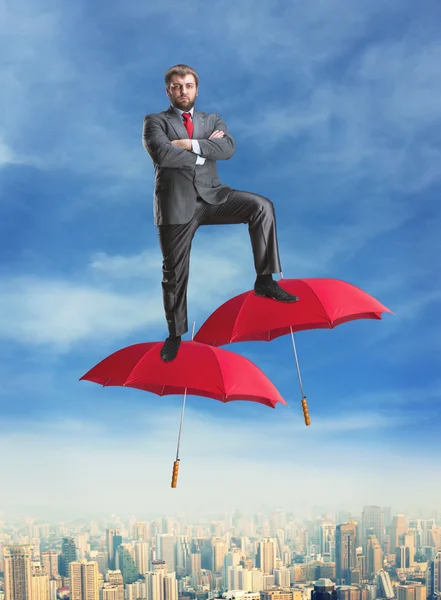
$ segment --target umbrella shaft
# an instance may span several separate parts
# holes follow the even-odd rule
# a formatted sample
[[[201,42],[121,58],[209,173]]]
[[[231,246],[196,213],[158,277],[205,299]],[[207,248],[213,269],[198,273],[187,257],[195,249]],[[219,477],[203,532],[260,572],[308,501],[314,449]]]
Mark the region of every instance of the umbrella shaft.
[[[303,399],[305,396],[302,383],[298,358],[296,348],[292,326],[291,328],[290,326],[293,349],[295,358],[298,377],[299,381],[300,389],[302,396]]]
[[[185,405],[186,402],[187,388],[185,388],[182,406],[180,424],[179,430],[177,447],[176,460],[177,462],[179,460],[179,456],[180,442],[181,435],[184,417]]]

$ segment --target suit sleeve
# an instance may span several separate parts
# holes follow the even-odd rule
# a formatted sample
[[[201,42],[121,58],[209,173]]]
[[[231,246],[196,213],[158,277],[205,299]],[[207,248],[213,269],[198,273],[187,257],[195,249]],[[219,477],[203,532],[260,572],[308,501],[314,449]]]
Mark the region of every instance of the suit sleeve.
[[[161,126],[160,122],[152,115],[148,115],[144,117],[143,132],[143,146],[155,164],[163,167],[189,169],[194,169],[197,158],[195,154],[184,149],[173,146]]]
[[[235,151],[235,145],[233,137],[228,131],[225,123],[216,113],[216,122],[213,131],[218,130],[224,131],[226,135],[222,138],[212,139],[198,139],[202,157],[212,160],[227,160],[232,157]]]

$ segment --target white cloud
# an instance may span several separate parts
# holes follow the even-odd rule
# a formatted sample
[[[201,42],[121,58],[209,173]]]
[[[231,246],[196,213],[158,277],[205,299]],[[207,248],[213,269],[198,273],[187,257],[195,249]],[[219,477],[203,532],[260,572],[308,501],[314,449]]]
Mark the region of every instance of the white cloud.
[[[363,453],[369,452],[369,463],[360,468],[360,456],[336,440],[343,433],[370,428],[374,433],[378,428],[376,415],[367,413],[354,418],[337,417],[321,424],[319,419],[307,429],[299,419],[289,418],[284,407],[274,410],[263,407],[261,412],[267,411],[265,421],[260,423],[203,414],[191,406],[191,397],[187,408],[180,453],[181,461],[178,489],[170,490],[171,471],[175,453],[181,399],[176,396],[176,407],[164,414],[155,400],[143,415],[137,415],[137,428],[107,433],[103,427],[89,422],[53,421],[33,423],[32,430],[23,425],[20,431],[3,433],[0,439],[0,453],[9,458],[3,462],[3,472],[8,484],[9,501],[27,497],[26,490],[33,489],[32,505],[65,506],[66,512],[72,508],[78,513],[92,510],[92,506],[100,506],[100,511],[144,512],[147,497],[150,511],[162,513],[200,509],[204,512],[239,507],[254,509],[275,503],[274,488],[283,489],[283,501],[279,495],[277,503],[287,507],[303,512],[325,489],[332,490],[331,505],[348,505],[347,482],[352,482],[350,503],[353,507],[370,502],[403,506],[397,483],[418,461],[409,455],[399,457],[389,454],[382,444],[363,438]],[[64,488],[54,482],[53,476],[60,464],[69,465],[69,480],[75,482],[75,489],[88,491],[75,496],[75,507],[69,507]],[[378,467],[388,461],[388,477],[378,488]],[[430,460],[423,466],[418,465],[420,475],[434,467]],[[34,464],[46,465],[44,469],[30,469],[29,455]],[[405,502],[420,501],[415,492],[415,498],[406,498]],[[109,481],[114,481],[116,481],[109,495]],[[12,445],[17,450],[12,454],[7,451]],[[227,416],[229,404],[221,408]],[[435,496],[437,483],[432,480]],[[141,433],[145,422],[145,434]]]
[[[16,160],[14,154],[10,148],[5,144],[1,138],[0,139],[0,168],[3,166],[14,163]]]
[[[30,345],[53,344],[61,350],[67,350],[73,343],[83,342],[89,338],[96,339],[105,336],[112,338],[125,334],[145,325],[158,322],[160,315],[160,305],[149,298],[146,294],[133,297],[127,295],[104,291],[86,285],[60,280],[48,280],[23,277],[2,281],[7,291],[1,294],[0,301],[2,312],[0,319],[1,336],[4,340],[13,339]]]
[[[27,276],[3,278],[0,288],[0,336],[5,340],[13,340],[32,345],[52,345],[59,351],[64,352],[87,340],[115,340],[133,332],[149,331],[153,334],[165,328],[161,283],[161,254],[156,248],[130,256],[110,256],[101,252],[92,258],[85,276],[81,279],[65,279],[58,277],[44,279]],[[231,296],[251,288],[255,278],[252,260],[251,246],[246,228],[242,227],[242,231],[225,231],[224,235],[202,234],[194,241],[188,297],[190,326],[193,319],[202,319],[202,312],[208,314]],[[249,257],[248,264],[244,257],[248,251]]]
[[[115,109],[115,105],[111,99],[117,90],[118,77],[98,61],[91,61],[78,39],[79,34],[86,35],[80,15],[67,4],[61,10],[53,8],[49,2],[36,8],[31,2],[4,8],[0,28],[3,62],[0,72],[2,87],[0,110],[9,117],[4,123],[2,134],[6,144],[21,162],[42,170],[67,169],[82,175],[99,175],[102,179],[98,193],[94,194],[95,201],[105,193],[107,202],[113,189],[124,191],[151,183],[151,162],[141,144],[142,120],[144,115],[140,114],[137,121],[127,122],[123,114]],[[79,19],[78,29],[73,23]]]

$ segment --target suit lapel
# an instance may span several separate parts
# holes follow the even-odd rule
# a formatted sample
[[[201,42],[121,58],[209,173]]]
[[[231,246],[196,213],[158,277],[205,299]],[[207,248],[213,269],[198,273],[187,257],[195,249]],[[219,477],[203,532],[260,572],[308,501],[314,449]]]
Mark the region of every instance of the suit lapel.
[[[166,111],[166,115],[175,132],[179,139],[184,139],[188,138],[188,134],[186,129],[182,121],[177,113],[171,107]]]
[[[204,122],[204,115],[200,112],[195,109],[194,108],[193,117],[193,122],[194,128],[193,135],[193,139],[196,139],[203,138]]]
[[[177,136],[181,139],[188,139],[188,133],[180,117],[173,108],[169,108],[165,113]],[[194,109],[193,116],[193,122],[194,128],[193,135],[193,139],[197,139],[203,137],[204,124],[204,115],[200,112]]]

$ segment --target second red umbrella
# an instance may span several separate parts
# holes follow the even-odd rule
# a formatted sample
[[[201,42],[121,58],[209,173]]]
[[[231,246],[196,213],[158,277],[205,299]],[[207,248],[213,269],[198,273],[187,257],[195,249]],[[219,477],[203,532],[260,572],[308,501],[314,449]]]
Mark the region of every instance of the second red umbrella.
[[[372,296],[354,285],[341,280],[326,278],[307,278],[303,279],[281,279],[279,285],[288,292],[301,298],[297,303],[280,303],[269,298],[256,296],[253,290],[245,292],[230,299],[215,310],[202,325],[194,338],[196,341],[214,346],[220,346],[231,343],[249,341],[269,341],[286,334],[291,333],[293,347],[302,397],[301,401],[306,425],[310,425],[310,419],[302,382],[294,338],[294,331],[325,328],[331,329],[343,323],[358,319],[373,319],[380,320],[383,312],[392,312]]]
[[[253,362],[236,353],[193,341],[182,341],[177,357],[171,363],[164,362],[159,355],[163,342],[151,342],[132,345],[115,352],[103,360],[79,379],[86,380],[106,386],[121,386],[135,388],[159,395],[184,394],[178,438],[176,458],[173,468],[172,487],[176,487],[179,467],[179,449],[187,394],[207,397],[223,402],[244,400],[263,404],[272,408],[278,403],[287,404],[273,384]]]

